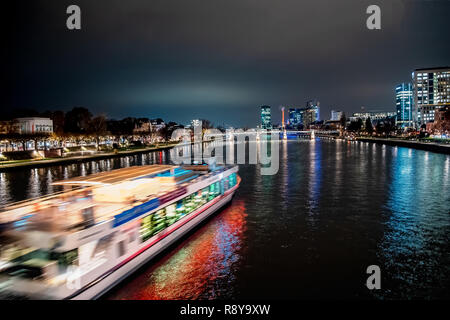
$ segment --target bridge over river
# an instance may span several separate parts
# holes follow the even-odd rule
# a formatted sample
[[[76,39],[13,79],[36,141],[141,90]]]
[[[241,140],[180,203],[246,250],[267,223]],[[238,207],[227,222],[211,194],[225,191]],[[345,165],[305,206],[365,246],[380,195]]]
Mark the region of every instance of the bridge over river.
[[[254,139],[259,140],[262,136],[264,139],[268,135],[277,135],[281,139],[285,139],[308,138],[312,139],[317,136],[334,137],[339,136],[340,131],[334,130],[333,131],[327,130],[308,130],[304,131],[296,130],[271,130],[253,129],[245,130],[228,130],[224,133],[220,132],[217,130],[211,130],[205,133],[204,138],[206,140],[214,138],[223,137],[227,140],[232,140],[236,138],[243,137],[245,138],[248,137],[250,141]]]

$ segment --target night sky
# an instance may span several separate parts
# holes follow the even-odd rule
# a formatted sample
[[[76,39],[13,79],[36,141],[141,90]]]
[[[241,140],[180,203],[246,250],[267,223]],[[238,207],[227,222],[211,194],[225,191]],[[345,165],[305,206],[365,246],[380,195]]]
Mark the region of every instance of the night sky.
[[[369,1],[301,0],[76,0],[24,0],[15,1],[7,0],[12,6],[1,10],[9,19],[4,25],[6,49],[2,54],[3,90],[2,108],[32,108],[40,110],[69,110],[75,106],[88,107],[94,114],[105,113],[109,118],[138,117],[161,118],[186,124],[193,118],[205,118],[217,125],[248,126],[253,127],[259,124],[259,105],[271,105],[276,122],[280,120],[279,105],[304,106],[307,100],[317,98],[321,104],[321,119],[328,119],[331,109],[343,110],[348,114],[358,111],[364,105],[366,109],[395,110],[394,92],[396,84],[410,79],[413,69],[450,65],[450,48],[449,33],[450,1],[412,0]],[[82,31],[69,31],[66,27],[66,7],[71,4],[79,5],[82,12]],[[382,12],[382,30],[366,29],[366,7],[371,4],[380,5]]]

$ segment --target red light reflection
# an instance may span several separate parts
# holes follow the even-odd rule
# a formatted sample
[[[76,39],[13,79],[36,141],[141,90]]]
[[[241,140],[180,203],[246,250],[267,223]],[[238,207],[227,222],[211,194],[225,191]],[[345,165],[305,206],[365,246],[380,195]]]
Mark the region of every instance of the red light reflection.
[[[230,288],[234,286],[224,286],[223,282],[232,282],[234,278],[234,273],[243,253],[244,234],[246,227],[245,203],[241,200],[234,200],[232,204],[213,218],[159,261],[146,270],[136,277],[126,280],[115,289],[108,298],[113,299],[146,300],[163,300],[196,299],[208,298],[213,299],[223,296],[223,288]]]

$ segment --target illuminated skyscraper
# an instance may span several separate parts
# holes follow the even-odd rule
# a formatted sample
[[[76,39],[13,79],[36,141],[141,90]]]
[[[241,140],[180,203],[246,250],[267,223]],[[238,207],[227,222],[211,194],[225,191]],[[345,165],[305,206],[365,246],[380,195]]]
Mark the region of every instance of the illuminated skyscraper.
[[[331,119],[329,120],[334,121],[338,121],[342,118],[343,114],[343,113],[344,112],[340,111],[331,110]]]
[[[270,129],[272,128],[271,117],[271,107],[269,106],[261,106],[261,128],[266,129]]]
[[[414,88],[414,108],[413,117],[415,122],[420,126],[434,120],[435,109],[450,105],[450,67],[439,67],[441,68],[416,69],[412,74]]]
[[[302,124],[302,110],[299,108],[289,108],[289,124],[293,127],[297,127],[297,126]]]
[[[319,121],[320,116],[319,105],[320,105],[319,101],[315,100],[310,100],[306,102],[306,107],[303,114],[303,124],[305,128],[307,128],[313,123],[317,121]]]
[[[319,102],[316,100],[311,100],[306,103],[306,107],[300,108],[289,108],[289,122],[292,127],[296,127],[302,125],[306,130],[313,123],[319,120]]]
[[[411,83],[402,83],[396,87],[396,109],[397,115],[396,113],[397,126],[402,128],[409,127],[413,127],[413,109],[414,105],[413,96],[413,87]]]

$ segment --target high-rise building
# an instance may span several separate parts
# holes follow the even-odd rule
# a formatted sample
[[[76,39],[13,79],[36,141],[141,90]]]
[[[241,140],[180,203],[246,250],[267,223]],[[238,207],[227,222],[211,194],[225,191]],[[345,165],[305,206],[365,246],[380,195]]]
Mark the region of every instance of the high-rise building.
[[[303,125],[305,129],[309,128],[311,124],[313,124],[316,120],[316,110],[315,110],[312,108],[306,108],[303,112]]]
[[[321,120],[320,119],[320,102],[314,99],[312,100],[307,101],[306,105],[306,109],[312,109],[313,117],[314,118],[312,122]]]
[[[396,87],[396,113],[397,111],[396,118],[397,126],[403,128],[410,127],[414,127],[413,114],[414,101],[413,98],[413,87],[411,83],[402,83]]]
[[[306,108],[304,109],[303,116],[303,126],[308,129],[310,125],[317,121],[319,121],[320,116],[319,107],[320,103],[316,100],[308,100],[306,104]]]
[[[302,124],[303,119],[302,118],[303,113],[301,108],[289,108],[289,123],[291,126],[296,127]]]
[[[414,108],[413,117],[415,122],[420,126],[434,120],[435,109],[450,105],[450,67],[441,67],[437,68],[417,69],[412,73],[414,94]]]
[[[331,110],[331,119],[329,120],[334,121],[338,121],[342,118],[343,114],[343,113],[344,112],[340,111]]]
[[[261,106],[261,128],[264,129],[270,129],[272,128],[271,115],[271,107],[269,106]]]
[[[289,108],[289,124],[294,127],[301,125],[306,129],[313,123],[319,120],[319,102],[315,100],[311,100],[306,103],[306,107],[300,108],[294,108],[296,107]]]

